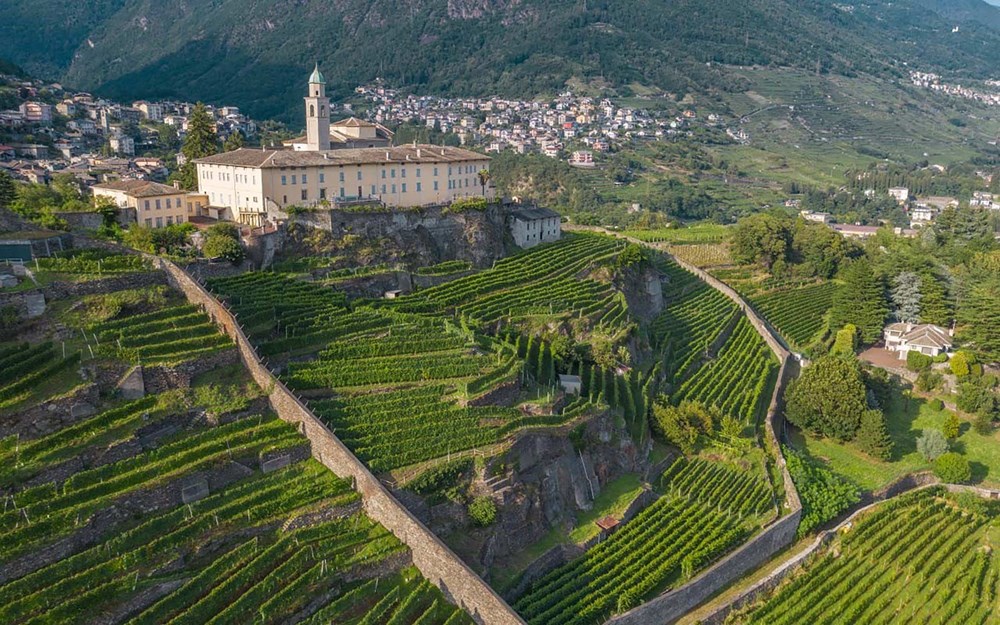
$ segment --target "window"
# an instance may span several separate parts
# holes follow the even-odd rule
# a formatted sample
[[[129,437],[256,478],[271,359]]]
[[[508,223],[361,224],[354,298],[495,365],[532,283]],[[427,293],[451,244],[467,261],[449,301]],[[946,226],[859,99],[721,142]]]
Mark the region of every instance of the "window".
[[[152,218],[146,218],[145,221],[145,225],[147,228],[151,228],[152,226]]]
[[[420,178],[421,176],[421,168],[416,168],[416,172],[415,174],[417,178]]]
[[[407,191],[407,187],[406,183],[402,183],[401,186],[401,191],[402,193],[406,193]]]
[[[340,171],[339,174],[339,182],[344,182],[345,180],[345,173],[342,171]]]
[[[359,165],[359,169],[357,171],[357,180],[362,180],[362,171]]]
[[[401,178],[406,178],[406,171],[404,167],[402,170],[401,168]]]
[[[173,225],[173,219],[171,216],[167,216],[169,217],[166,217],[166,225],[168,226]]]
[[[163,218],[161,217],[156,217],[156,227],[159,228],[163,226]]]
[[[319,198],[321,199],[325,199],[326,197],[326,188],[320,188],[319,191]]]
[[[166,201],[166,208],[168,209],[172,208],[171,204],[172,204],[171,198],[167,198]]]
[[[297,176],[293,174],[291,177],[291,183],[294,184],[292,185],[297,184]]]
[[[391,193],[395,194],[397,192],[396,188],[396,184],[393,183],[391,186]]]
[[[437,180],[433,181],[433,189],[434,191],[438,191],[439,189],[439,184]]]
[[[390,172],[390,177],[394,179],[396,178],[396,170],[394,167]]]
[[[287,184],[287,180],[285,175],[282,175],[281,178],[281,185],[285,185]]]
[[[307,193],[307,189],[302,189],[301,192],[301,200],[305,201],[306,200],[308,199]]]
[[[453,172],[453,170],[452,166],[449,166],[448,169],[448,175],[451,176]]]
[[[179,224],[184,222],[185,220],[184,216],[182,215],[181,215],[176,218],[176,222]]]
[[[287,195],[283,195],[282,205],[287,205],[288,201],[287,199]]]
[[[371,187],[370,195],[372,196],[376,195],[376,185],[372,184]]]
[[[384,194],[386,193],[386,185],[384,184],[382,185],[381,186],[381,193]]]
[[[435,177],[439,175],[439,172],[438,167],[434,167],[433,170],[433,174]]]
[[[381,171],[381,177],[382,179],[386,179],[386,170],[383,168]]]
[[[301,183],[303,184],[307,184],[307,176],[306,174],[302,174],[301,179]]]
[[[346,196],[345,188],[344,187],[340,187],[340,197],[343,198]]]
[[[148,200],[144,200],[144,209],[148,211],[149,209],[150,211],[150,201]]]
[[[162,209],[161,208],[161,201],[158,199],[156,199],[155,202],[155,208],[158,210]]]
[[[320,172],[319,175],[319,181],[320,183],[324,183],[325,181],[325,174],[322,172]]]
[[[418,192],[418,193],[422,191],[422,186],[420,182],[417,182],[416,185],[416,192]]]

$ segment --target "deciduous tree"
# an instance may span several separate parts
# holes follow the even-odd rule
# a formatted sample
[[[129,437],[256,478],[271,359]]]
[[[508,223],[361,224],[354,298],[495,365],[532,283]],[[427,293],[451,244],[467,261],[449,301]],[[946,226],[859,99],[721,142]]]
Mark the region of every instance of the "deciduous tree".
[[[790,384],[786,396],[786,416],[792,424],[815,433],[845,441],[854,439],[860,426],[863,413],[867,410],[866,389],[859,366],[855,361],[831,356],[823,356],[804,369],[801,376]]]

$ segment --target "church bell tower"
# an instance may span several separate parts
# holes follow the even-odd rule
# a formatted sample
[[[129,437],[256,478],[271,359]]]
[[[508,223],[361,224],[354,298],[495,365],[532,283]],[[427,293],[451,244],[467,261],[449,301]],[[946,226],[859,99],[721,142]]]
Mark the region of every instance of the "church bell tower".
[[[306,138],[309,151],[330,150],[330,133],[329,100],[325,95],[325,80],[318,68],[318,62],[309,78],[308,94],[305,98],[306,120]]]

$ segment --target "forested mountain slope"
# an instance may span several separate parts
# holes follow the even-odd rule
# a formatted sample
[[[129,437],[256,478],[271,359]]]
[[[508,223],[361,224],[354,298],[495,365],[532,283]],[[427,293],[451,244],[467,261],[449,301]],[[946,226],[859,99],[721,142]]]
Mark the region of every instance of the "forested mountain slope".
[[[828,0],[750,0],[738,3],[686,0],[418,0],[402,3],[391,0],[157,0],[90,0],[5,0],[0,21],[0,53],[32,72],[119,98],[172,96],[238,103],[255,116],[283,115],[301,93],[304,68],[319,60],[335,93],[342,96],[359,83],[381,76],[393,84],[454,94],[512,94],[526,96],[558,90],[571,78],[614,87],[640,84],[679,94],[708,87],[731,89],[740,87],[718,64],[795,66],[839,73],[904,74],[908,67],[952,72],[962,77],[989,77],[1000,63],[1000,32],[986,24],[996,23],[1000,10],[977,0],[877,0],[864,4],[835,3]],[[960,13],[965,18],[959,33],[951,32]]]

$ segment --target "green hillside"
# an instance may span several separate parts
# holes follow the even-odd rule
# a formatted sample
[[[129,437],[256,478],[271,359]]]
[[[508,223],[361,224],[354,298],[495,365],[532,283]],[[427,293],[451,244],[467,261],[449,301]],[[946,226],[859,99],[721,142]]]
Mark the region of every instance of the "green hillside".
[[[525,96],[558,90],[571,78],[596,87],[642,85],[678,94],[711,87],[739,91],[742,83],[721,65],[793,66],[819,72],[903,75],[908,66],[945,71],[963,77],[988,78],[1000,62],[1000,31],[985,25],[999,10],[982,3],[975,5],[977,18],[964,21],[960,33],[952,33],[954,20],[938,14],[959,0],[939,1],[929,10],[927,0],[880,1],[853,5],[816,0],[756,0],[738,3],[642,0],[627,3],[598,0],[449,1],[427,0],[408,4],[405,12],[388,0],[345,0],[333,4],[312,0],[228,0],[105,0],[77,4],[59,0],[6,0],[0,27],[0,53],[37,75],[49,76],[114,97],[181,97],[238,103],[257,117],[282,116],[300,95],[305,67],[320,60],[336,96],[343,96],[359,83],[381,76],[391,83],[429,91],[462,94],[504,93]]]

